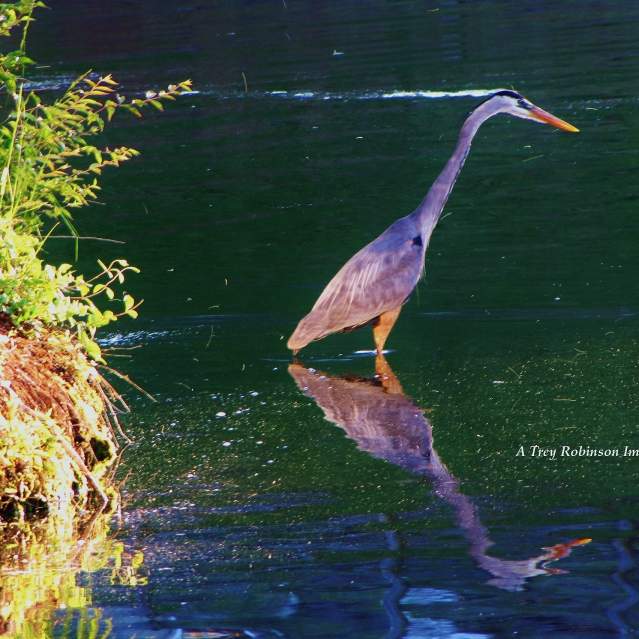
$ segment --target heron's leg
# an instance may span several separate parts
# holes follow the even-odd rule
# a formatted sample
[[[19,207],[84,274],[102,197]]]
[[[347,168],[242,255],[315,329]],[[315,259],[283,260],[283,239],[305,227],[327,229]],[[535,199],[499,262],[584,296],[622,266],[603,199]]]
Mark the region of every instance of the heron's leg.
[[[375,363],[375,370],[385,391],[390,394],[396,394],[403,395],[403,389],[398,379],[395,375],[383,354],[378,354]]]
[[[401,311],[401,306],[393,310],[383,313],[378,317],[373,326],[373,335],[378,355],[381,355],[387,338],[395,323]]]

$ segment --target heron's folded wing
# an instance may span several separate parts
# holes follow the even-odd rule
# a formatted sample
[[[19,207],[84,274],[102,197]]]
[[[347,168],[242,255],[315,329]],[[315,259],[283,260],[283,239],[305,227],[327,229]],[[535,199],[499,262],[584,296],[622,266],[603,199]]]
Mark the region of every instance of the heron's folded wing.
[[[421,245],[408,240],[388,242],[381,237],[362,249],[346,263],[328,284],[307,316],[301,320],[289,342],[293,348],[299,348],[326,335],[366,324],[384,312],[398,308],[410,295],[418,281],[423,268],[423,251]]]

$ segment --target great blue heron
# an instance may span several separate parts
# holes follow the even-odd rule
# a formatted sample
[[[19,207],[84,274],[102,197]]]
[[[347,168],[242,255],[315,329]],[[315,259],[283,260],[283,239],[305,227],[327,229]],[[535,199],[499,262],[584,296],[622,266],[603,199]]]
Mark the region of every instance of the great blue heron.
[[[402,305],[406,302],[420,279],[424,266],[425,252],[432,233],[468,154],[474,137],[480,125],[492,116],[503,113],[552,125],[565,131],[578,132],[577,128],[536,106],[515,91],[505,90],[493,94],[474,109],[463,124],[455,150],[423,200],[414,212],[397,220],[380,235],[357,253],[344,265],[328,284],[309,313],[298,324],[287,345],[295,354],[309,343],[333,333],[349,331],[369,324],[373,324],[373,335],[378,355],[382,352],[387,338],[399,315]]]

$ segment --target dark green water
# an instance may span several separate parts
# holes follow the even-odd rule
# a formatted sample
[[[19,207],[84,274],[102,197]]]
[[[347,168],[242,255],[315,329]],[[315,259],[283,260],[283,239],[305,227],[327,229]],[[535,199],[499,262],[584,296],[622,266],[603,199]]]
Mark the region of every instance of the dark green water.
[[[530,457],[530,447],[639,448],[638,337],[639,218],[637,214],[639,5],[631,2],[199,2],[63,3],[42,15],[32,32],[32,55],[51,67],[40,70],[42,85],[56,88],[87,67],[115,73],[129,93],[192,76],[198,92],[142,122],[122,120],[108,135],[108,143],[133,142],[144,156],[108,177],[100,205],[78,217],[81,232],[125,240],[126,246],[82,244],[81,264],[89,264],[97,247],[106,258],[124,253],[144,270],[130,291],[146,299],[141,320],[103,335],[105,345],[142,347],[113,362],[158,398],[156,405],[132,396],[128,430],[136,441],[123,458],[125,506],[118,535],[129,551],[143,550],[148,586],[113,586],[105,573],[91,574],[94,609],[113,624],[111,637],[378,637],[435,638],[632,636],[639,627],[637,569],[638,457]],[[405,395],[357,379],[375,373],[368,330],[328,338],[303,352],[305,365],[322,373],[294,369],[305,395],[289,373],[285,339],[339,266],[392,221],[414,209],[452,149],[461,121],[483,91],[511,87],[582,129],[578,137],[503,116],[484,124],[429,248],[426,276],[390,337],[388,359]],[[551,565],[543,548],[586,537],[593,540]]]

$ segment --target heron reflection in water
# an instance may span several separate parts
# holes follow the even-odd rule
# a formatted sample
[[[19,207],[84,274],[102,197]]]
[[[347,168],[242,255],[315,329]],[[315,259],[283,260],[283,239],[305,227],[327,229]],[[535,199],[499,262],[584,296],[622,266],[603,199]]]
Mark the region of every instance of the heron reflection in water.
[[[470,498],[460,492],[459,483],[442,462],[434,446],[432,427],[423,410],[404,394],[400,383],[382,354],[376,358],[376,377],[372,379],[330,376],[305,367],[299,363],[291,363],[288,370],[302,392],[313,399],[323,411],[326,419],[343,429],[348,437],[356,442],[359,449],[429,479],[436,495],[452,507],[458,527],[462,530],[470,545],[469,553],[479,566],[493,576],[487,583],[509,591],[521,590],[527,578],[564,572],[548,565],[567,556],[573,547],[587,543],[591,539],[577,539],[544,548],[539,555],[520,560],[501,559],[488,554],[488,549],[494,544],[480,519],[478,510]]]

